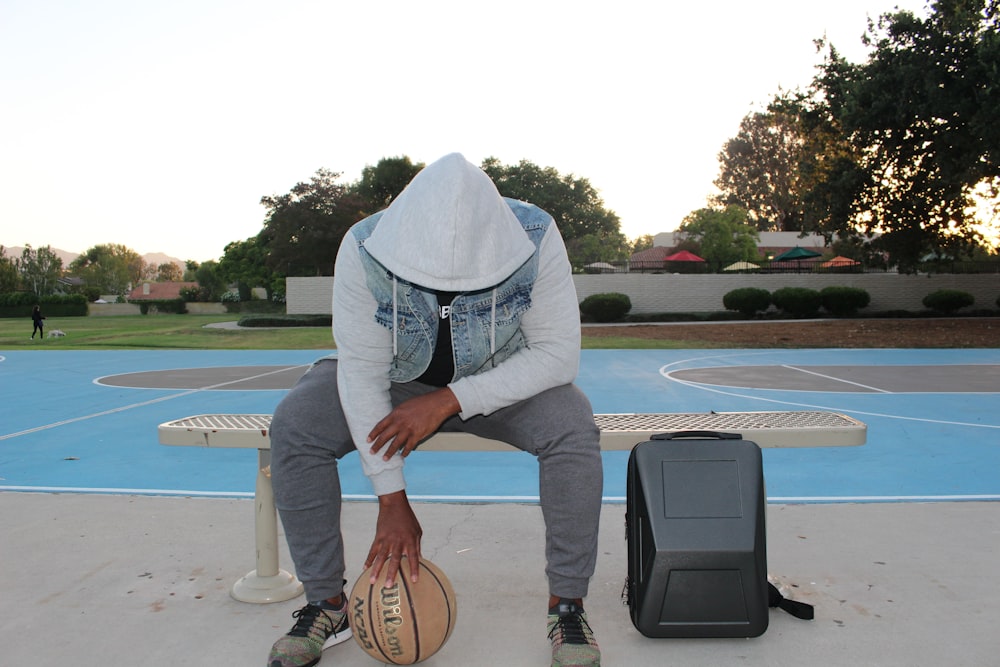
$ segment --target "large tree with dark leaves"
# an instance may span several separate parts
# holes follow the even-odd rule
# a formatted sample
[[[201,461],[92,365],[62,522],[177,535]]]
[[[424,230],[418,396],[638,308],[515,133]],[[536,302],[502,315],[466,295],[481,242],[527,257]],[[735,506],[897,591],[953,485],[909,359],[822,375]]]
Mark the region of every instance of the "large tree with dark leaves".
[[[354,191],[364,199],[370,212],[375,212],[388,206],[426,164],[422,163],[414,164],[408,156],[399,157],[383,158],[374,166],[368,165],[363,169],[361,178],[353,187]]]
[[[972,209],[981,197],[996,199],[1000,185],[1000,124],[996,120],[1000,102],[1000,67],[999,0],[937,0],[925,19],[903,11],[883,15],[876,23],[871,21],[864,40],[873,48],[864,64],[849,64],[831,45],[809,98],[802,98],[805,115],[839,130],[854,148],[853,157],[833,164],[812,194],[813,203],[822,201],[832,216],[828,230],[877,232],[882,234],[873,244],[903,271],[914,270],[927,253],[937,251],[957,255],[984,242]]]
[[[364,217],[366,205],[360,196],[352,192],[347,186],[337,183],[340,174],[320,168],[309,181],[297,183],[287,194],[262,197],[261,203],[268,211],[263,228],[258,235],[259,243],[267,250],[267,264],[274,271],[285,276],[315,276],[332,275],[335,257],[341,241],[351,225]]]
[[[99,244],[88,249],[69,264],[69,272],[84,279],[86,284],[99,290],[104,294],[125,295],[130,288],[141,281],[145,263],[140,255],[132,249],[122,244]]]
[[[717,201],[722,206],[738,206],[748,214],[749,222],[757,229],[763,231],[799,231],[803,229],[802,184],[799,175],[799,166],[804,148],[803,137],[795,115],[778,110],[749,113],[741,122],[737,135],[726,142],[719,154],[720,174],[715,183],[720,192]]]
[[[276,291],[284,292],[284,274],[278,274],[268,265],[267,258],[268,251],[258,236],[241,241],[235,241],[226,245],[223,256],[218,263],[218,274],[228,283],[236,282],[241,301],[250,300],[252,287],[265,287],[269,301]]]
[[[541,167],[527,160],[521,160],[517,165],[502,165],[496,157],[489,157],[480,165],[494,182],[502,195],[535,204],[553,216],[566,243],[571,262],[578,268],[587,263],[600,260],[609,261],[627,258],[629,249],[627,238],[620,232],[620,220],[614,212],[606,209],[598,192],[586,178],[578,178],[571,174],[562,176],[554,167]]]

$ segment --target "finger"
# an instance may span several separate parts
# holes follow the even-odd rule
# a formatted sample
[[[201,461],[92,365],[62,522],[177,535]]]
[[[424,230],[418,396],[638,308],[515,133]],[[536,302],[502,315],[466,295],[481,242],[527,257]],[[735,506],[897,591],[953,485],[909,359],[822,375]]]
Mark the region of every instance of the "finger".
[[[384,429],[376,429],[371,432],[368,437],[368,441],[371,445],[370,450],[373,454],[378,453],[381,448],[391,441],[392,435]]]
[[[375,555],[370,564],[366,563],[366,567],[370,567],[370,578],[369,583],[373,585],[376,584],[378,578],[384,566],[388,563],[390,559],[387,553],[382,552]]]
[[[420,559],[419,552],[416,557],[408,557],[407,560],[409,564],[409,570],[410,578],[413,583],[417,582],[419,577]]]
[[[391,588],[395,583],[395,579],[398,573],[400,564],[399,556],[394,554],[386,558],[385,570],[386,574],[385,579],[385,588]]]
[[[393,422],[391,419],[392,413],[378,422],[372,429],[367,437],[367,441],[372,444],[371,450],[374,454],[391,439],[394,434]]]

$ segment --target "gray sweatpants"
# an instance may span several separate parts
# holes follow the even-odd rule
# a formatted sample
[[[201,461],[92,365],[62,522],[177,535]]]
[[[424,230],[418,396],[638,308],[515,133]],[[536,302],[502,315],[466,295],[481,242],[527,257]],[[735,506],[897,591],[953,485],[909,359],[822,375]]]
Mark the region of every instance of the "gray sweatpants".
[[[443,424],[441,431],[461,431],[503,441],[536,456],[539,464],[540,501],[546,529],[545,557],[550,594],[568,598],[585,598],[596,561],[598,529],[603,483],[603,471],[599,439],[589,400],[575,385],[563,385],[486,416],[479,416],[463,421],[455,415]],[[338,396],[336,360],[320,360],[301,378],[276,408],[271,427],[272,478],[274,494],[298,578],[303,582],[307,600],[315,602],[341,594],[346,563],[340,524],[341,499],[338,460],[355,450]],[[393,406],[436,388],[416,382],[391,385]]]

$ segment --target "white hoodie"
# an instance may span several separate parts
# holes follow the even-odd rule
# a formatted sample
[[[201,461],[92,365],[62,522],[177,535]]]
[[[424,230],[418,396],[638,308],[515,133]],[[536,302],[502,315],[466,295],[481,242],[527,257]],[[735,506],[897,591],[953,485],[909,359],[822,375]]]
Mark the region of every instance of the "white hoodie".
[[[531,257],[536,247],[486,174],[457,154],[451,154],[424,168],[382,214],[363,248],[378,262],[401,279],[432,290],[462,292],[485,289],[503,282]],[[460,403],[462,419],[490,413],[575,379],[578,367],[580,339],[579,309],[570,266],[562,240],[553,222],[540,243],[537,276],[531,292],[531,306],[521,317],[520,329],[527,345],[491,370],[458,378],[448,385]],[[341,403],[364,468],[378,496],[404,489],[401,456],[385,462],[379,454],[370,455],[367,436],[376,423],[391,411],[389,370],[393,361],[394,332],[375,321],[376,302],[368,287],[357,241],[350,231],[341,246],[336,260],[333,304],[334,334],[338,349],[338,385]]]

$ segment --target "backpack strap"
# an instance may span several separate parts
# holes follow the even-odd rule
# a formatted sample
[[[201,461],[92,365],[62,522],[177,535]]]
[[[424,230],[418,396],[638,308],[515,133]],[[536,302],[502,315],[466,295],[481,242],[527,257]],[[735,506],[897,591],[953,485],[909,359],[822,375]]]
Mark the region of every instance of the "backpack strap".
[[[789,599],[783,596],[776,586],[768,581],[769,595],[769,607],[777,607],[783,610],[797,618],[805,620],[812,620],[814,617],[814,609],[813,605]]]

